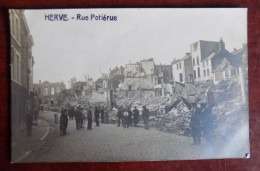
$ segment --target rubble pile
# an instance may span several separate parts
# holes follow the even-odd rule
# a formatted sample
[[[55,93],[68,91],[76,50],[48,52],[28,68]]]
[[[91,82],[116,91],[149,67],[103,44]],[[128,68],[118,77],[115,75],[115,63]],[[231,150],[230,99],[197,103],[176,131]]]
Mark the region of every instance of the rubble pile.
[[[235,132],[239,130],[244,123],[247,122],[247,112],[245,107],[241,103],[241,97],[240,96],[228,101],[223,101],[217,105],[213,108],[213,112],[216,116],[215,125],[217,125],[216,129],[214,129],[213,134],[212,136],[216,138],[217,139],[221,138],[225,140],[226,140],[231,137]]]
[[[117,115],[118,109],[114,108],[111,108],[113,109],[108,112],[109,118],[109,123],[115,124],[117,120]]]
[[[118,105],[130,105],[133,111],[134,106],[137,106],[138,110],[142,113],[142,106],[144,105],[150,110],[150,116],[149,120],[150,126],[164,132],[175,133],[180,135],[191,136],[190,122],[191,118],[190,104],[196,102],[207,104],[213,103],[217,105],[213,107],[212,114],[216,116],[214,120],[214,125],[216,126],[213,130],[212,136],[218,139],[224,138],[225,139],[237,130],[237,128],[247,121],[247,115],[246,107],[242,104],[241,95],[239,88],[240,88],[236,80],[226,80],[217,85],[213,85],[209,82],[195,86],[191,84],[176,84],[173,90],[174,92],[172,96],[158,96],[156,97],[147,95],[143,95],[141,91],[132,94],[124,98],[120,98],[117,102]],[[116,112],[114,110],[110,115],[111,120],[116,121]],[[227,95],[230,98],[226,98]],[[244,117],[246,119],[240,119]]]
[[[180,135],[184,135],[189,136],[191,135],[191,130],[189,126],[190,123],[191,113],[187,106],[186,105],[182,100],[179,100],[175,107],[170,110],[167,114],[161,115],[156,115],[156,116],[158,119],[155,125],[155,127],[161,131],[176,133]]]

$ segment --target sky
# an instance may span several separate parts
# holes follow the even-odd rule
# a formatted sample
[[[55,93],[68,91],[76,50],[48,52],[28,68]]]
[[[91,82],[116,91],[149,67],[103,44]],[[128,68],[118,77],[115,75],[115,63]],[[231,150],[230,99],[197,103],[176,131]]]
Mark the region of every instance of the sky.
[[[247,43],[247,9],[243,8],[237,8],[233,9],[229,8],[213,8],[197,9],[193,8],[185,9],[176,8],[150,9],[134,9],[86,9],[26,10],[24,12],[34,43],[32,50],[35,62],[34,69],[34,84],[40,81],[59,82],[63,81],[66,85],[73,76],[78,80],[84,80],[85,75],[88,75],[95,80],[101,76],[101,73],[108,73],[109,69],[118,66],[124,66],[129,62],[134,63],[144,59],[153,58],[156,64],[170,64],[175,59],[182,58],[186,53],[190,51],[190,45],[198,40],[219,41],[221,37],[225,43],[226,49],[231,52],[234,48],[238,49],[241,48],[243,43]],[[52,14],[67,14],[69,21],[53,21],[45,20],[45,15]],[[117,17],[117,21],[90,20],[92,13],[96,16],[100,15],[113,16]],[[78,13],[82,16],[88,16],[89,20],[76,20]]]

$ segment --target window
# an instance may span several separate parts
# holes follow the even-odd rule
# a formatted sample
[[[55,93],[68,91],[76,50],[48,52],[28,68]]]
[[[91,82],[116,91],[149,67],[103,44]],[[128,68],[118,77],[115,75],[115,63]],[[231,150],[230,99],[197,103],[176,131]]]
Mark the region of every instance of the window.
[[[196,70],[194,70],[194,79],[196,79]]]
[[[183,82],[183,76],[181,72],[179,75],[180,82]]]
[[[179,66],[181,70],[181,63],[179,63]]]
[[[207,75],[209,78],[209,69],[207,69]]]
[[[200,67],[198,67],[197,71],[198,69],[198,78],[200,78]]]
[[[230,71],[231,70],[227,69],[225,71],[225,77],[228,78],[230,77]]]
[[[203,67],[205,67],[205,61],[203,61]]]
[[[53,86],[51,89],[51,95],[54,95],[55,93],[55,88]]]
[[[199,65],[199,57],[197,57],[197,65]]]
[[[206,60],[206,64],[208,67],[208,60]]]
[[[206,70],[203,70],[203,74],[205,78],[206,76]]]
[[[14,72],[13,77],[15,81],[20,82],[21,67],[20,58],[18,54],[16,52],[14,55],[14,63],[13,70]]]
[[[15,21],[15,37],[17,41],[19,41],[18,38],[19,24],[18,18],[16,16]]]
[[[177,64],[177,71],[178,69],[178,62]]]
[[[195,58],[193,58],[193,67],[195,64]]]
[[[11,32],[13,35],[13,13],[11,9],[10,11],[10,24]]]

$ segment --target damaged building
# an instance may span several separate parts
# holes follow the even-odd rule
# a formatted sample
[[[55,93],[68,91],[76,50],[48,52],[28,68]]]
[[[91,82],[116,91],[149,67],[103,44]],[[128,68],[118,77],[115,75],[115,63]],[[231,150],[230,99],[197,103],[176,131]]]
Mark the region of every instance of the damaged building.
[[[186,83],[193,83],[191,82],[198,83],[205,82],[211,80],[216,84],[220,81],[230,77],[234,75],[237,75],[238,71],[238,67],[242,65],[242,59],[247,57],[242,58],[246,48],[245,47],[232,53],[228,52],[225,48],[225,44],[221,37],[219,42],[212,41],[208,41],[200,40],[190,45],[190,53],[186,53],[184,57],[178,60],[174,60],[172,64],[172,71],[175,82]]]
[[[41,82],[40,80],[39,83],[34,83],[33,85],[34,93],[38,95],[39,100],[39,104],[43,103],[44,104],[49,103],[51,99],[59,99],[60,97],[61,92],[67,88],[63,82],[59,82],[51,83],[47,81]]]
[[[172,79],[173,78],[172,71],[172,66],[170,65],[155,65],[153,58],[142,60],[139,62],[126,64],[125,69],[125,78],[123,83],[120,88],[123,90],[154,90],[154,87],[159,84],[165,83],[169,83]]]

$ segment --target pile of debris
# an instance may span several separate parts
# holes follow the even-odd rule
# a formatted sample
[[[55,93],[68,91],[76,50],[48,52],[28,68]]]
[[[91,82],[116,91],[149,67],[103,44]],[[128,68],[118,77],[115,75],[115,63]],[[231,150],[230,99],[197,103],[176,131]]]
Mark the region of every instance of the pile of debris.
[[[108,113],[109,117],[109,123],[116,124],[117,120],[117,117],[118,109],[114,107],[113,106],[112,111],[111,109]]]
[[[217,126],[215,130],[214,129],[213,134],[212,136],[216,138],[217,139],[221,138],[223,140],[228,140],[233,135],[245,124],[247,124],[248,120],[248,110],[245,105],[241,103],[241,96],[240,96],[228,101],[223,101],[217,105],[213,108],[213,112],[216,116],[215,125]]]
[[[191,112],[187,106],[183,101],[184,100],[178,100],[177,103],[167,114],[157,115],[155,116],[159,119],[155,120],[155,124],[153,123],[152,123],[158,130],[166,132],[176,133],[180,135],[184,135],[189,136],[191,135],[191,130],[189,126],[190,122],[191,114]]]

